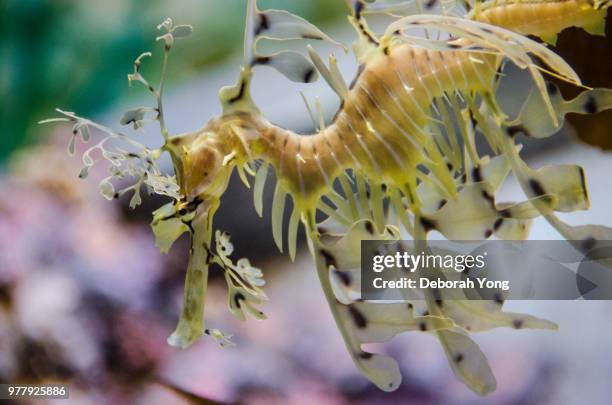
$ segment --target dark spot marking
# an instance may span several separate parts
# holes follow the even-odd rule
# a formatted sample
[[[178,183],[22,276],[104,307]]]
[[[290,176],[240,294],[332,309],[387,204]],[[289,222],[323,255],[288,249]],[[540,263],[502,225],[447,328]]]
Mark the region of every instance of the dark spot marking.
[[[359,355],[360,358],[366,360],[367,360],[373,357],[373,354],[368,352],[362,351]]]
[[[515,329],[521,329],[523,326],[523,320],[517,319],[513,321],[513,325]]]
[[[326,267],[328,268],[332,266],[336,268],[337,268],[337,264],[336,260],[332,254],[327,250],[321,248],[320,253],[323,257],[324,258]]]
[[[480,182],[483,180],[481,171],[479,167],[475,167],[472,169],[471,178],[472,176],[472,181],[478,183],[476,182]]]
[[[504,218],[511,218],[511,213],[509,209],[503,209],[499,211],[500,215]]]
[[[520,133],[523,133],[528,136],[530,135],[524,126],[519,124],[520,125],[512,125],[507,127],[506,130],[507,135],[512,138],[516,136],[516,135]]]
[[[504,301],[500,293],[495,293],[493,297],[494,302],[500,305],[501,305],[505,302]]]
[[[533,179],[529,179],[528,183],[530,188],[535,195],[536,196],[541,196],[545,194],[547,194],[546,193],[541,183],[536,179],[531,178]]]
[[[434,220],[428,219],[425,217],[421,217],[420,220],[422,226],[426,232],[427,232],[433,229],[436,229],[436,224]]]
[[[546,85],[547,91],[549,95],[553,96],[557,94],[558,90],[556,86],[552,83],[551,82],[547,82]]]
[[[259,19],[259,22],[255,30],[255,35],[259,35],[262,31],[269,29],[269,21],[267,17],[264,13],[259,13],[258,15]]]
[[[584,106],[585,111],[589,114],[592,114],[597,112],[598,108],[597,103],[594,97],[590,96],[587,100]]]
[[[228,101],[230,104],[242,99],[243,96],[246,88],[246,84],[245,81],[241,81],[241,83],[239,91],[237,95],[228,100]]]
[[[335,272],[338,277],[344,286],[349,287],[351,284],[351,277],[350,273],[344,271],[336,270]]]
[[[579,167],[579,171],[581,183],[582,190],[584,190],[585,194],[586,194],[587,189],[585,176],[584,171],[585,170],[581,167]],[[588,194],[587,196],[586,196],[588,201]]]
[[[301,38],[306,39],[318,40],[322,40],[324,39],[320,36],[312,34],[303,34],[302,33]]]
[[[182,216],[186,215],[187,213],[187,209],[185,208],[181,208],[178,212],[179,215]]]
[[[389,47],[387,46],[386,45],[383,49],[383,51],[384,55],[388,56],[390,53]]]
[[[583,250],[588,251],[589,251],[595,247],[597,240],[593,237],[592,236],[585,238],[582,242],[582,246]]]
[[[359,329],[363,329],[367,327],[367,320],[361,312],[353,306],[351,304],[349,307],[348,305],[349,314],[351,315],[352,319],[355,324]]]
[[[462,184],[463,183],[465,183],[467,179],[467,174],[464,172],[461,177]]]
[[[422,320],[419,324],[419,329],[422,331],[426,331],[427,329],[427,324],[423,321]]]
[[[374,235],[374,231],[373,226],[371,221],[366,221],[365,224],[365,228],[367,232],[371,235]]]
[[[242,293],[238,292],[234,297],[234,302],[237,308],[241,308],[241,301],[247,300],[246,299]]]
[[[266,65],[270,63],[271,59],[271,57],[267,56],[259,56],[255,58],[254,58],[251,64],[254,65]]]
[[[358,26],[361,32],[371,44],[376,45],[378,45],[378,42],[368,33],[363,24],[359,23]]]
[[[313,76],[314,76],[315,72],[316,71],[312,68],[311,68],[307,70],[304,75],[303,80],[304,83],[310,83]]]
[[[430,9],[434,7],[437,1],[438,0],[428,0],[425,4],[425,8],[428,9]]]
[[[448,46],[449,48],[453,49],[457,49],[461,48],[461,45],[453,43],[449,43]]]
[[[463,360],[464,359],[464,355],[461,353],[457,353],[454,357],[454,359],[453,359],[455,363],[461,363]]]
[[[488,238],[492,236],[493,232],[492,230],[488,229],[484,232],[484,237],[488,239]]]
[[[493,228],[495,231],[499,230],[499,229],[503,223],[504,219],[502,218],[498,218],[495,222],[493,226]]]
[[[449,162],[448,161],[446,165],[448,170],[451,171],[453,170],[453,165]]]
[[[494,197],[485,190],[482,190],[482,194],[483,198],[489,202],[493,207],[495,202]]]
[[[472,110],[470,108],[469,111],[469,116],[472,127],[473,128],[475,128],[477,125],[477,121]]]
[[[362,15],[362,10],[363,12],[364,5],[360,0],[356,0],[355,3],[354,8],[355,18],[357,19],[361,19]]]
[[[438,209],[441,209],[447,202],[447,200],[446,199],[442,199],[442,201],[441,199],[438,205]]]

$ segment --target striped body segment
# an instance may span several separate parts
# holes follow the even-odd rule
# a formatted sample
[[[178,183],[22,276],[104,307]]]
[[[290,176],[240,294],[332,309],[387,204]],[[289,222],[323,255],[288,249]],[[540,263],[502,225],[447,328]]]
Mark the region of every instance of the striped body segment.
[[[498,64],[497,58],[490,55],[465,53],[449,51],[434,51],[403,44],[393,48],[387,55],[383,51],[367,65],[360,74],[332,124],[319,133],[309,136],[302,136],[280,128],[264,130],[262,136],[267,146],[263,158],[273,164],[281,180],[296,199],[316,200],[329,189],[330,182],[344,170],[355,169],[386,182],[402,185],[413,177],[416,166],[424,162],[423,146],[427,146],[427,127],[430,121],[432,100],[443,96],[445,92],[484,92],[491,91]]]

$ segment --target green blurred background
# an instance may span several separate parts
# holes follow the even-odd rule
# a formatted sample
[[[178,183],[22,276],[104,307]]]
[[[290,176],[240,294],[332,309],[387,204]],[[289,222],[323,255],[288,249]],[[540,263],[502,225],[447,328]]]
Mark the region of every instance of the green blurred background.
[[[78,112],[83,116],[95,116],[120,99],[140,92],[128,92],[126,76],[132,69],[131,63],[141,52],[152,50],[155,58],[160,58],[159,46],[154,39],[158,34],[155,28],[161,21],[160,16],[172,17],[176,23],[192,24],[195,28],[194,34],[174,49],[167,75],[170,86],[184,80],[233,55],[241,50],[244,20],[244,0],[189,0],[178,3],[158,0],[0,0],[0,7],[0,166],[17,149],[32,143],[49,131],[43,131],[35,122],[53,115],[56,107]],[[284,8],[318,24],[342,17],[345,12],[344,1],[315,0],[303,1],[259,0],[259,8]],[[151,77],[157,77],[160,62],[144,64],[143,70]]]

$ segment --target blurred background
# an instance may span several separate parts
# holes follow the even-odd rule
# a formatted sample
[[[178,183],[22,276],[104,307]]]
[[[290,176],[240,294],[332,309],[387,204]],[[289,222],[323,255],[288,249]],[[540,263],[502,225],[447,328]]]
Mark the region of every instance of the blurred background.
[[[213,273],[207,298],[207,326],[233,332],[236,346],[221,348],[206,338],[183,352],[166,346],[166,338],[173,330],[179,314],[188,246],[182,238],[166,256],[157,252],[149,226],[151,211],[165,202],[162,198],[147,198],[135,211],[129,210],[127,199],[108,203],[99,194],[96,183],[104,176],[105,168],[92,173],[86,182],[76,179],[82,163],[66,154],[70,127],[36,125],[39,120],[53,116],[56,106],[118,129],[121,112],[127,108],[154,103],[142,87],[128,87],[126,77],[139,53],[150,50],[155,54],[144,62],[143,75],[157,81],[162,47],[155,43],[156,25],[170,15],[176,22],[193,24],[195,33],[174,46],[167,74],[166,116],[171,133],[195,130],[219,112],[217,89],[236,81],[240,64],[245,3],[240,0],[212,1],[107,0],[103,1],[0,0],[0,319],[0,383],[68,382],[73,403],[309,403],[503,404],[610,403],[612,370],[612,304],[607,302],[510,302],[507,307],[553,320],[561,325],[559,332],[497,330],[476,336],[498,379],[498,390],[487,398],[478,398],[455,379],[435,338],[418,333],[399,336],[384,348],[400,360],[404,381],[397,392],[383,393],[361,376],[352,364],[326,304],[304,244],[294,264],[275,250],[269,225],[270,190],[266,194],[264,220],[256,216],[249,191],[234,178],[215,219],[217,228],[231,232],[237,257],[247,257],[265,272],[268,320],[239,322],[226,309],[225,281]],[[612,160],[609,154],[612,125],[609,114],[599,114],[590,120],[575,121],[550,141],[530,142],[524,153],[531,166],[571,162],[585,166],[593,209],[567,217],[568,222],[612,225]],[[256,72],[253,88],[255,100],[272,122],[306,133],[313,128],[298,91],[312,101],[319,96],[326,116],[331,117],[339,104],[324,83],[297,85],[265,67]],[[559,51],[574,64],[587,85],[612,87],[610,42],[571,29],[560,38]],[[259,1],[260,8],[283,8],[309,19],[337,40],[349,44],[354,36],[345,19],[346,9],[342,0]],[[355,61],[340,48],[317,44],[321,53],[335,52],[348,82],[356,72]],[[520,75],[510,72],[505,91],[517,95],[529,86]],[[134,134],[146,144],[161,142],[154,124]],[[533,238],[555,240],[558,236],[543,222],[534,224]],[[522,194],[515,185],[509,183],[502,192],[508,200]]]

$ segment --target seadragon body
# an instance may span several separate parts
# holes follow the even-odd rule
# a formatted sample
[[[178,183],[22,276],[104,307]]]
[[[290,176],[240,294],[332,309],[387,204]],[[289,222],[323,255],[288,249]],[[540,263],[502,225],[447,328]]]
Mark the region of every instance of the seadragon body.
[[[359,299],[358,247],[362,239],[400,239],[400,227],[425,246],[427,232],[437,230],[449,239],[526,239],[531,219],[542,215],[580,250],[592,248],[599,240],[612,239],[612,229],[601,226],[570,226],[556,217],[555,211],[566,212],[589,208],[584,172],[579,166],[565,165],[532,170],[521,160],[515,135],[522,133],[535,138],[548,137],[560,129],[566,113],[594,113],[612,107],[612,90],[588,89],[574,100],[564,101],[555,85],[545,82],[543,72],[579,86],[580,80],[570,66],[544,45],[524,35],[534,35],[551,44],[560,31],[574,25],[601,36],[609,2],[585,0],[549,1],[490,1],[472,4],[443,2],[441,15],[426,14],[435,2],[372,5],[359,1],[352,2],[350,21],[359,36],[353,47],[360,68],[350,86],[340,76],[333,56],[327,66],[310,47],[310,61],[288,53],[260,56],[254,48],[259,38],[329,40],[327,36],[301,18],[276,10],[260,11],[249,1],[245,38],[245,58],[238,83],[219,92],[224,113],[196,132],[169,137],[161,119],[161,89],[151,91],[158,97],[158,117],[166,142],[158,152],[145,149],[136,158],[155,160],[162,151],[171,154],[177,179],[150,184],[154,162],[144,164],[141,182],[175,199],[155,212],[153,226],[160,248],[165,251],[185,231],[192,239],[182,315],[169,343],[185,348],[205,333],[223,341],[223,333],[205,328],[203,320],[204,298],[210,264],[222,266],[228,283],[230,311],[243,320],[245,310],[257,318],[266,316],[255,307],[265,299],[260,272],[243,259],[233,264],[228,236],[218,232],[213,246],[213,217],[235,169],[249,186],[248,174],[252,174],[255,209],[262,215],[262,192],[271,167],[277,178],[271,217],[275,242],[282,251],[285,245],[283,217],[287,197],[293,200],[286,240],[290,257],[295,256],[298,227],[304,225],[320,280],[333,314],[356,365],[383,390],[396,390],[401,378],[397,364],[390,357],[363,351],[360,344],[387,340],[408,329],[434,333],[440,341],[456,375],[478,394],[492,391],[496,385],[485,357],[467,334],[500,326],[553,329],[555,324],[525,315],[502,312],[503,302],[448,300],[437,291],[423,291],[422,301],[397,304],[365,302]],[[301,135],[271,124],[259,111],[248,93],[254,66],[273,66],[292,80],[310,82],[320,73],[340,98],[340,107],[330,124],[311,135]],[[513,120],[503,112],[496,98],[502,64],[510,62],[529,72],[536,85],[518,116]],[[526,193],[527,200],[516,203],[496,202],[495,191],[511,170]],[[396,17],[382,35],[372,32],[365,21],[367,13],[383,13]],[[328,234],[316,220],[319,212],[344,229],[338,235]],[[494,156],[481,156],[474,141],[477,134],[483,135]],[[76,130],[94,124],[66,112]],[[169,52],[175,29],[169,23],[164,40]],[[144,116],[132,113],[124,122],[137,124]],[[426,29],[428,36],[412,36],[410,31]],[[133,79],[141,81],[138,58]],[[462,10],[459,17],[448,10]]]

